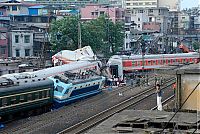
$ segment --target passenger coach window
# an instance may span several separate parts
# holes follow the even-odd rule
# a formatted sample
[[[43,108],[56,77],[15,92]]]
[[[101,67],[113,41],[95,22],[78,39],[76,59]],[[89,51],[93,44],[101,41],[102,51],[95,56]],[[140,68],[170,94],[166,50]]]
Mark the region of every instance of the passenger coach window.
[[[42,98],[46,98],[46,91],[43,91],[42,94]]]
[[[6,98],[2,98],[2,107],[8,105],[8,99]]]
[[[50,95],[50,90],[47,90],[47,92],[46,96],[49,97]]]
[[[19,97],[20,102],[24,102],[25,100],[25,95],[20,95],[20,99]]]
[[[39,92],[35,93],[35,99],[39,99],[39,93],[37,93]]]
[[[27,101],[33,100],[32,99],[32,94],[28,94],[27,97]]]
[[[10,102],[11,100],[11,104],[16,104],[17,102],[16,96],[13,97],[12,96]]]

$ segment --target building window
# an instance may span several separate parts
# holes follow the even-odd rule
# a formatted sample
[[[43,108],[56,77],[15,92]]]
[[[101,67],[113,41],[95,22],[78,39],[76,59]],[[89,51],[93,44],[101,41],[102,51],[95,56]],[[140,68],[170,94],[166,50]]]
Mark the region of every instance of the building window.
[[[15,70],[8,70],[9,75],[10,74],[15,73]]]
[[[91,12],[91,14],[93,17],[95,13],[93,12]]]
[[[138,24],[138,28],[140,28],[140,24]]]
[[[151,3],[149,2],[145,2],[145,5],[151,5]]]
[[[0,13],[1,17],[3,14],[3,12],[1,10]]]
[[[17,6],[13,5],[15,6],[12,6],[12,11],[17,11]]]
[[[157,5],[157,3],[156,2],[152,2],[152,5]]]
[[[152,17],[149,17],[149,22],[152,22],[153,21]]]
[[[25,49],[25,56],[30,56],[30,49]]]
[[[95,15],[98,16],[98,12],[95,12]]]
[[[16,57],[20,57],[20,53],[19,49],[16,49]]]
[[[104,11],[100,11],[100,15],[104,15],[105,12]]]
[[[126,48],[128,48],[129,44],[127,42],[126,44]]]
[[[127,40],[128,37],[128,34],[125,35]]]
[[[2,32],[0,34],[0,39],[6,39],[6,33]]]
[[[137,3],[133,3],[134,6],[137,6],[139,4]]]
[[[153,13],[153,9],[149,9],[148,11],[149,13]]]
[[[19,35],[15,35],[15,43],[19,43]]]
[[[140,21],[140,18],[138,18],[138,21]]]
[[[144,4],[140,2],[139,5],[143,5]]]
[[[24,38],[24,43],[30,43],[30,35],[25,35]]]
[[[7,47],[3,46],[2,45],[0,53],[2,54],[6,54],[6,48]]]
[[[143,13],[143,10],[139,10],[139,13]]]

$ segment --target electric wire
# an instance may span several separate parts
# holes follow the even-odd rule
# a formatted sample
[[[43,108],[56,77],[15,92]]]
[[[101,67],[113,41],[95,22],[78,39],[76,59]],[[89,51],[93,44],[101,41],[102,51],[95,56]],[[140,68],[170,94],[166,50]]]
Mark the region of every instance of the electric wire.
[[[200,82],[199,82],[192,91],[183,103],[179,108],[170,119],[162,130],[161,134],[162,133],[163,133],[166,128],[171,121],[180,110],[183,106],[193,93],[199,85],[200,83]]]

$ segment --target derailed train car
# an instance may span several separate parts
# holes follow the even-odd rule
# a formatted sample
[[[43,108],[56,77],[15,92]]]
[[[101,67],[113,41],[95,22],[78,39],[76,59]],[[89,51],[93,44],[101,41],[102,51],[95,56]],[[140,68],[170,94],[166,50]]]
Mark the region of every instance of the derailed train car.
[[[11,120],[18,117],[24,116],[28,116],[45,112],[50,111],[51,108],[53,103],[53,81],[49,80],[48,79],[39,81],[40,80],[34,80],[31,82],[27,82],[26,80],[15,83],[15,82],[9,79],[5,78],[0,78],[0,113],[1,121],[4,121]]]
[[[2,118],[0,121],[11,120],[16,117],[27,116],[33,115],[39,113],[43,113],[49,111],[53,109],[54,97],[55,99],[54,93],[57,87],[54,82],[54,81],[49,79],[50,76],[54,77],[56,75],[64,75],[66,71],[79,73],[83,71],[84,72],[87,70],[94,70],[98,71],[99,63],[98,61],[91,62],[85,61],[79,61],[68,64],[64,65],[45,69],[32,72],[17,73],[4,75],[0,77],[0,118]],[[83,97],[79,97],[85,95],[84,98],[90,96],[93,91],[98,91],[99,94],[101,90],[100,91],[101,84],[96,83],[99,85],[97,88],[92,88],[92,90],[86,90],[85,86],[83,81],[83,83],[77,87],[79,88],[73,90],[79,90],[82,92],[78,92],[74,100],[78,100]],[[92,79],[89,84],[92,85],[94,81]],[[66,100],[68,100],[72,98],[70,95]],[[105,80],[102,76],[101,81]],[[65,93],[62,94],[65,95]],[[66,88],[68,87],[63,87]],[[97,93],[92,93],[95,94]]]
[[[194,63],[198,63],[200,59],[199,58],[199,53],[195,52],[190,52],[192,53],[186,53],[168,54],[162,54],[148,55],[144,55],[144,57],[141,56],[143,55],[133,55],[129,56],[125,55],[115,55],[110,58],[108,62],[108,66],[110,67],[111,74],[116,77],[123,79],[124,74],[132,73],[135,72],[151,70],[162,67],[162,66],[176,64]]]

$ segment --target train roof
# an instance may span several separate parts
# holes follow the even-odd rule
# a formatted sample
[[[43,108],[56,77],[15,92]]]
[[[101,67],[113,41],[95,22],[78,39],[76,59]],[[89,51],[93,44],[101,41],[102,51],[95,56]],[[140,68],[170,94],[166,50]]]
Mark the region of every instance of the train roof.
[[[41,86],[46,86],[50,85],[48,86],[53,86],[53,81],[48,79],[40,81],[35,82],[27,83],[25,83],[18,85],[1,85],[0,88],[0,96],[2,93],[17,92],[23,92],[27,90],[31,90],[31,88],[39,88]]]
[[[41,80],[45,79],[50,76],[54,76],[58,74],[61,74],[67,71],[77,70],[82,68],[84,67],[88,67],[96,64],[100,62],[98,61],[91,61],[93,62],[87,61],[74,61],[74,62],[60,66],[53,67],[40,70],[32,72],[15,73],[11,74],[7,74],[0,77],[0,78],[4,77],[4,78],[12,80],[14,83],[18,82],[20,83],[26,81],[30,82],[34,80],[37,81],[37,80]]]
[[[168,58],[184,57],[182,58],[187,57],[199,57],[199,53],[195,52],[190,52],[192,53],[185,53],[171,54],[156,54],[148,55],[144,55],[144,58],[148,59],[159,58],[166,58],[170,57]],[[141,59],[142,57],[142,55],[133,55],[129,56],[125,55],[115,55],[110,58],[112,59]]]
[[[80,75],[79,74],[80,78],[79,79],[76,75],[74,78],[70,77],[69,77],[66,75],[57,75],[53,77],[51,77],[51,79],[60,80],[62,82],[66,83],[70,83],[74,85],[77,84],[85,83],[88,82],[100,79],[104,78],[103,77],[98,75],[91,75],[87,78],[84,78],[85,77]],[[80,77],[84,77],[82,78]]]
[[[84,67],[87,67],[94,64],[97,64],[98,61],[91,61],[93,62],[87,61],[75,61],[73,62],[69,63],[71,64],[67,64],[60,66],[53,67],[41,70],[40,70],[33,72],[34,75],[39,76],[47,77],[59,74],[60,73],[62,73],[68,71],[76,70],[80,69]]]

